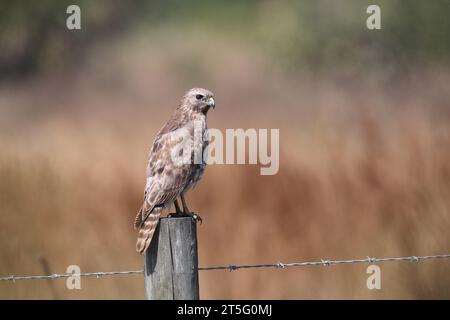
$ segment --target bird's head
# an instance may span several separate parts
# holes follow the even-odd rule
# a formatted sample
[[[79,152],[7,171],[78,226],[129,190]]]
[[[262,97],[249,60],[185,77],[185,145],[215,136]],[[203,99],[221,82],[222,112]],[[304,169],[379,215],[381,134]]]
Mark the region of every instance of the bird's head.
[[[200,88],[193,88],[186,92],[181,101],[181,107],[186,108],[194,112],[198,113],[202,113],[206,115],[210,108],[215,108],[215,103],[214,96],[212,92],[206,89]]]

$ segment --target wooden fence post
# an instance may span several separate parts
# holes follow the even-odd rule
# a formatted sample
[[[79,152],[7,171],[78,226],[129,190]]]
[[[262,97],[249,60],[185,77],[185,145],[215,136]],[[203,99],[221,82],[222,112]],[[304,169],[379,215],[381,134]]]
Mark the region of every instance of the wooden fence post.
[[[159,223],[147,252],[145,254],[144,276],[145,286],[145,298],[151,300],[199,300],[199,292],[198,261],[196,222],[190,217],[175,217],[170,218],[162,218]]]

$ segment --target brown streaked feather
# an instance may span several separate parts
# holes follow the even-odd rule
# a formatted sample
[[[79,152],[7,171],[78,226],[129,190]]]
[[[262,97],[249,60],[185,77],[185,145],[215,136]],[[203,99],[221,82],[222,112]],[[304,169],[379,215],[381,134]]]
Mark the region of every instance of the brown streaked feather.
[[[135,218],[134,223],[134,228],[137,229],[139,228],[142,223],[142,209],[140,209]]]
[[[153,208],[151,205],[150,207],[148,202],[144,200],[144,202],[141,208],[137,214],[135,218],[134,225],[135,229],[136,229],[140,228],[143,223],[151,212],[151,211]]]
[[[154,208],[150,214],[144,222],[140,228],[136,245],[136,251],[142,254],[146,251],[150,244],[153,237],[154,232],[157,226],[162,208],[158,207]]]

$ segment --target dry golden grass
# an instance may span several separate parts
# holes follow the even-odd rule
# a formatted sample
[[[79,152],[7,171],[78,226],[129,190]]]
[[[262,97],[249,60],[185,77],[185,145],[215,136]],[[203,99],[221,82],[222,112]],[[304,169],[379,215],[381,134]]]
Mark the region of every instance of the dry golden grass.
[[[406,85],[373,86],[370,82],[343,85],[341,81],[293,81],[273,73],[264,76],[253,54],[238,51],[217,66],[217,76],[209,81],[218,98],[218,109],[210,115],[210,126],[222,128],[236,127],[281,128],[281,161],[279,174],[272,176],[260,176],[258,166],[210,166],[204,180],[189,197],[191,207],[202,215],[204,222],[199,228],[199,257],[201,266],[329,259],[448,253],[450,240],[450,133],[447,98],[439,86],[448,75],[441,71],[441,79],[417,81],[405,78]],[[110,271],[142,268],[142,258],[134,252],[135,234],[131,223],[141,202],[147,153],[153,135],[170,113],[183,89],[192,86],[188,81],[170,79],[171,58],[163,65],[150,62],[142,67],[139,56],[116,68],[122,77],[111,78],[112,71],[101,65],[88,76],[70,83],[50,79],[2,89],[2,128],[0,139],[0,275],[45,273],[43,258],[53,272],[64,272],[69,264],[79,264],[83,271]],[[201,298],[286,298],[450,298],[449,264],[445,261],[382,265],[382,290],[369,291],[366,287],[366,265],[356,265],[275,270],[205,271],[200,276]],[[82,290],[66,290],[64,280],[0,283],[0,298],[104,298],[143,299],[143,277],[133,276],[82,279]],[[230,78],[230,66],[241,71],[246,80]]]

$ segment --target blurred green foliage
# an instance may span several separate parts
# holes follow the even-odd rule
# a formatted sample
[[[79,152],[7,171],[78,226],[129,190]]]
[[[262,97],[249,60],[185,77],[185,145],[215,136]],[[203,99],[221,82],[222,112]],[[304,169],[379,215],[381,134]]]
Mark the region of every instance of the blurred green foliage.
[[[271,59],[283,66],[295,70],[303,67],[324,69],[358,63],[362,67],[369,65],[403,65],[413,63],[439,63],[450,58],[450,1],[442,0],[427,1],[419,0],[355,0],[253,1],[219,0],[214,1],[194,0],[117,1],[57,0],[25,1],[2,0],[0,15],[0,73],[4,78],[16,74],[28,74],[36,71],[68,66],[93,42],[125,32],[132,32],[135,25],[145,25],[154,30],[166,25],[178,28],[180,33],[188,26],[196,26],[215,33],[238,38],[270,55]],[[65,28],[66,9],[69,4],[79,4],[82,10],[82,31],[72,32]],[[366,9],[369,4],[378,4],[381,8],[382,29],[370,31],[366,27]]]

